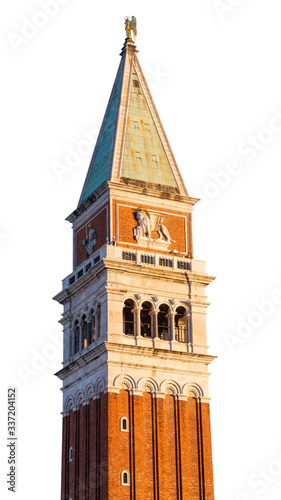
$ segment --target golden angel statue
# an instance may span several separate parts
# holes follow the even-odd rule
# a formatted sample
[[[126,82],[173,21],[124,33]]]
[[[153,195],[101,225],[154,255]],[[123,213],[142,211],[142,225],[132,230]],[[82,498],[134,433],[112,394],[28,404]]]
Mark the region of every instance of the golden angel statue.
[[[131,21],[128,16],[125,19],[125,27],[126,35],[127,39],[131,39],[134,41],[135,41],[137,34],[137,21],[135,16],[132,16]]]

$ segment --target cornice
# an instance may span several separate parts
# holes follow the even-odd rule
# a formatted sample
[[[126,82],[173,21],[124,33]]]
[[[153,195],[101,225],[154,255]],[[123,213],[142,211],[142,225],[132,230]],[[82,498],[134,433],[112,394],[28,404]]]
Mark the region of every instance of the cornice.
[[[191,353],[173,350],[168,350],[159,348],[134,345],[133,346],[125,344],[116,343],[108,341],[105,341],[84,353],[78,353],[74,358],[70,358],[69,363],[55,374],[60,380],[64,380],[82,368],[86,367],[96,359],[101,358],[102,355],[106,355],[106,363],[108,364],[118,362],[113,360],[108,360],[108,354],[112,352],[115,353],[119,353],[136,356],[136,354],[148,358],[167,358],[170,360],[179,361],[183,360],[208,365],[217,357],[207,354]]]
[[[95,267],[91,269],[84,275],[72,284],[66,289],[63,290],[53,297],[53,299],[62,304],[68,302],[74,295],[83,290],[90,282],[94,282],[99,280],[100,274],[106,270],[102,259]]]
[[[172,200],[178,202],[185,203],[189,204],[193,206],[200,200],[197,198],[190,197],[182,194],[174,193],[166,191],[158,191],[154,189],[151,189],[147,187],[141,187],[134,185],[116,182],[108,181],[107,183],[111,192],[115,190],[119,193],[121,191],[128,193],[128,192],[132,194],[137,193],[140,195],[144,195],[162,199]]]
[[[80,215],[91,205],[97,201],[100,197],[108,191],[108,184],[106,180],[101,186],[97,189],[79,206],[68,216],[65,220],[72,222]]]
[[[92,343],[91,348],[84,353],[77,353],[74,357],[69,359],[69,363],[56,373],[55,374],[60,380],[64,380],[74,373],[78,370],[85,367],[90,363],[96,359],[99,358],[107,352],[106,345],[105,347],[105,342],[102,342],[98,345],[94,346]]]
[[[185,282],[187,281],[186,276],[187,274],[189,279],[190,283],[198,283],[202,284],[206,286],[212,282],[216,278],[206,274],[194,273],[191,271],[182,272],[174,270],[153,267],[152,264],[149,268],[147,265],[141,264],[132,263],[128,261],[118,261],[114,259],[107,258],[103,260],[107,269],[110,270],[126,272],[140,275],[140,274],[148,277],[163,278],[174,281]]]
[[[90,282],[94,283],[100,277],[101,273],[108,271],[118,271],[138,275],[169,280],[174,282],[187,283],[187,276],[189,282],[206,286],[210,284],[216,277],[190,271],[183,272],[174,270],[170,270],[167,268],[149,267],[143,264],[129,263],[131,262],[107,258],[104,258],[93,268],[67,288],[63,290],[53,297],[53,299],[62,304],[68,302],[73,296],[87,287]]]
[[[172,358],[176,360],[181,360],[184,358],[193,362],[203,363],[206,364],[210,364],[218,356],[214,356],[207,354],[191,353],[173,350],[168,350],[154,347],[150,347],[134,345],[122,344],[106,341],[105,345],[108,352],[120,352],[128,354],[136,354],[136,353],[142,356],[157,357],[167,358],[171,359]]]

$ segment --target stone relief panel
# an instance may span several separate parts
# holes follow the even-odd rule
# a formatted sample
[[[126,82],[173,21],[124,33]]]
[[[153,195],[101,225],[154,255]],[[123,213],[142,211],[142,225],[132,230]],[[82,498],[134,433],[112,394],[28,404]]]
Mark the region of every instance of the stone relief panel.
[[[93,229],[92,224],[88,224],[86,227],[86,239],[84,240],[82,240],[82,244],[86,247],[87,255],[88,256],[92,255],[97,241],[97,234],[95,230]]]
[[[138,226],[134,228],[134,237],[137,242],[146,242],[148,238],[148,240],[152,240],[155,244],[161,241],[163,244],[163,239],[166,244],[165,246],[168,247],[171,243],[176,241],[171,239],[169,232],[167,228],[163,223],[168,217],[139,208],[136,212],[135,216]],[[153,232],[158,234],[158,238],[151,238]]]
[[[75,267],[77,267],[106,243],[108,235],[108,206],[106,205],[95,214],[88,218],[88,220],[81,226],[75,229],[74,247]]]
[[[117,243],[136,246],[140,248],[150,248],[165,253],[171,249],[184,254],[190,257],[191,252],[190,243],[190,219],[188,214],[178,213],[174,211],[164,212],[156,212],[154,207],[154,209],[130,206],[125,204],[113,203],[113,218],[116,220],[113,228],[113,239],[119,242]]]

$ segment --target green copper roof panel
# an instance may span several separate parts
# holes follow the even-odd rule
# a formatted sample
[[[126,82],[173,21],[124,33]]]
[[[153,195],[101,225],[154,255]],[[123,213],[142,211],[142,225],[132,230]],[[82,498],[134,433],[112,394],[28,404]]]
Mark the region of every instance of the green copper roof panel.
[[[115,126],[118,114],[118,104],[120,87],[122,79],[122,72],[120,71],[113,90],[113,94],[107,110],[107,115],[102,129],[100,133],[100,139],[95,151],[89,168],[89,172],[86,184],[84,188],[83,196],[80,202],[81,203],[101,185],[105,181],[109,178],[110,168],[110,163],[114,138]]]
[[[124,150],[122,170],[121,176],[141,181],[175,187],[177,186],[173,173],[150,111],[141,87],[137,74],[132,74],[131,90],[128,115]]]

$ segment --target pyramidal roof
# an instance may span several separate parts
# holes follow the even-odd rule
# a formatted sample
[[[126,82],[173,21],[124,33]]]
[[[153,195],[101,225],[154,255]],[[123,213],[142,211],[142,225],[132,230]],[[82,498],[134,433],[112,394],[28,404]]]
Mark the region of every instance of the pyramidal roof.
[[[137,57],[137,49],[132,39],[126,39],[121,54],[121,60],[91,161],[78,205],[79,206],[106,181],[130,184],[139,186],[186,195],[188,195],[174,157],[142,70]]]

